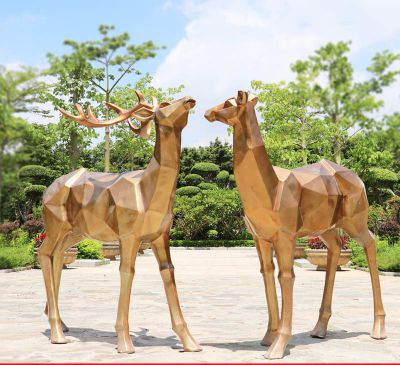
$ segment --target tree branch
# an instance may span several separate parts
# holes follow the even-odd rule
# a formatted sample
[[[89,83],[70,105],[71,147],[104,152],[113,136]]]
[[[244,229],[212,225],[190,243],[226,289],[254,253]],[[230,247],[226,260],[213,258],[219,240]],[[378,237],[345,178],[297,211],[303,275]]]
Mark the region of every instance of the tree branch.
[[[95,86],[99,88],[103,91],[106,92],[106,89],[99,84],[92,80],[90,80],[91,83],[95,85]]]

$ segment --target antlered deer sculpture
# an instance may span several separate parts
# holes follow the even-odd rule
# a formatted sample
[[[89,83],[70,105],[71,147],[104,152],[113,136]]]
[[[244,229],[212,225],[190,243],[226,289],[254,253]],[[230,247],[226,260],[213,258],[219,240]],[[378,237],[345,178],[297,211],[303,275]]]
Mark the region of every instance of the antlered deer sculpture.
[[[264,146],[255,112],[256,96],[240,91],[237,98],[231,98],[206,112],[205,117],[210,121],[218,120],[233,127],[234,172],[235,178],[244,208],[247,226],[255,240],[261,265],[261,272],[264,279],[269,315],[268,330],[261,344],[271,345],[265,357],[272,359],[281,358],[292,335],[292,317],[294,274],[293,266],[296,237],[319,235],[328,248],[328,261],[324,292],[318,321],[310,336],[322,338],[326,336],[328,321],[331,315],[331,305],[334,279],[341,248],[341,244],[337,230],[341,228],[364,247],[369,265],[374,301],[374,323],[371,336],[376,339],[385,339],[385,314],[382,302],[380,285],[376,261],[376,246],[374,238],[367,225],[368,217],[368,203],[363,183],[357,175],[348,169],[326,160],[310,165],[290,170],[272,166]],[[272,258],[272,247],[275,251],[279,268],[279,278],[282,294],[281,319],[279,315],[274,276],[274,266]]]
[[[164,102],[159,105],[146,103],[142,95],[136,91],[139,102],[133,109],[126,110],[110,103],[106,105],[117,112],[118,116],[108,121],[100,122],[96,118],[89,106],[87,117],[80,105],[76,105],[80,116],[76,116],[60,110],[66,117],[86,126],[93,127],[102,127],[127,121],[133,131],[143,137],[148,137],[151,129],[151,120],[155,121],[156,139],[153,157],[145,170],[128,172],[121,174],[90,172],[83,168],[56,179],[43,195],[43,213],[47,235],[39,251],[38,257],[42,268],[46,288],[48,316],[51,328],[51,343],[67,343],[63,330],[68,330],[61,320],[58,307],[58,296],[64,251],[77,243],[87,236],[102,241],[120,240],[120,294],[116,324],[119,352],[133,353],[134,349],[129,332],[128,317],[132,282],[134,276],[135,260],[141,242],[151,242],[152,248],[157,259],[164,284],[172,322],[172,327],[179,337],[185,351],[199,351],[199,347],[189,332],[180,307],[174,277],[174,268],[170,257],[169,242],[169,232],[172,222],[172,210],[179,167],[182,130],[187,124],[189,110],[194,107],[195,101],[188,96],[170,103]],[[136,128],[130,118],[136,118],[141,124],[141,128]]]

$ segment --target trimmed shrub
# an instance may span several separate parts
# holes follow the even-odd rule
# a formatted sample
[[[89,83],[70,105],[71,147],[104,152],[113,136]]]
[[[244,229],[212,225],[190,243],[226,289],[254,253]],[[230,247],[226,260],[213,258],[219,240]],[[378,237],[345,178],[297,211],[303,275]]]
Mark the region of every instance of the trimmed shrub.
[[[42,196],[47,187],[43,185],[29,185],[24,189],[24,193],[29,200],[34,201],[40,200]]]
[[[38,220],[42,219],[42,212],[43,208],[41,204],[40,205],[33,207],[32,211],[33,219],[37,219]]]
[[[174,240],[170,242],[170,247],[251,247],[255,246],[254,240]]]
[[[197,174],[201,176],[208,182],[212,181],[217,175],[218,174],[220,170],[219,166],[213,163],[209,162],[199,162],[194,165],[191,169],[191,173],[193,174]]]
[[[375,204],[369,206],[368,215],[368,226],[371,231],[375,234],[376,234],[379,226],[381,224],[387,219],[387,215],[383,207],[379,205]]]
[[[236,187],[236,184],[235,177],[232,173],[229,177],[229,187],[232,188]]]
[[[198,187],[203,190],[213,190],[218,189],[218,186],[217,185],[212,183],[203,182],[199,184]]]
[[[78,254],[78,258],[85,259],[102,259],[104,258],[102,252],[102,243],[98,241],[89,239],[86,239],[82,241],[77,245]]]
[[[183,236],[182,232],[179,231],[175,228],[171,228],[169,236],[171,240],[178,240],[183,238]]]
[[[368,169],[368,171],[366,175],[366,180],[369,182],[374,182],[372,183],[378,182],[381,184],[392,184],[398,181],[398,177],[396,173],[390,170],[383,168],[371,167],[373,168]]]
[[[194,186],[184,186],[186,187],[182,187],[176,190],[176,195],[181,196],[193,196],[198,194],[202,190],[198,187]]]
[[[27,165],[22,167],[19,171],[19,179],[23,180],[32,184],[44,185],[46,186],[50,185],[56,176],[54,171],[46,167],[38,165]]]
[[[216,181],[219,187],[224,188],[228,187],[229,181],[229,172],[225,170],[223,170],[219,172],[216,177]]]
[[[24,231],[28,232],[28,233],[31,238],[36,234],[42,232],[44,229],[44,223],[42,220],[34,219],[29,219],[31,220],[27,220],[21,227]]]
[[[389,245],[388,241],[377,236],[376,238],[377,252],[377,259],[378,269],[382,271],[400,271],[400,245]],[[358,243],[351,239],[349,242],[352,253],[352,264],[358,267],[368,267],[368,266],[364,250]]]
[[[218,237],[218,231],[216,230],[209,230],[207,233],[207,238],[211,240],[216,240]]]
[[[18,228],[19,228],[19,223],[16,221],[12,222],[6,222],[2,224],[0,224],[0,234],[4,234],[7,235],[9,234]]]
[[[197,174],[188,174],[185,178],[185,184],[189,186],[197,186],[204,181],[204,178],[201,176]]]

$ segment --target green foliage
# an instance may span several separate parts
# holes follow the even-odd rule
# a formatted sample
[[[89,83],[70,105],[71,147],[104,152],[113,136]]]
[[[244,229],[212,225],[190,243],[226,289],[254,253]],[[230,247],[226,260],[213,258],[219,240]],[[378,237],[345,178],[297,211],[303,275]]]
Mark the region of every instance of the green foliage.
[[[201,176],[197,174],[188,174],[185,178],[185,183],[190,186],[197,186],[204,181],[204,178]]]
[[[229,172],[225,170],[221,170],[217,175],[215,179],[219,187],[224,188],[228,187],[229,181]]]
[[[201,190],[199,187],[193,186],[184,186],[186,187],[182,187],[176,190],[176,195],[179,196],[193,196],[199,194]]]
[[[181,232],[184,239],[194,240],[207,238],[207,232],[211,230],[217,230],[219,239],[241,239],[246,230],[243,218],[242,204],[237,190],[219,189],[214,190],[202,190],[201,193],[191,196],[177,196],[174,209],[175,218],[174,221],[174,228]]]
[[[396,173],[387,169],[374,167],[369,169],[368,174],[367,181],[371,183],[378,183],[383,184],[387,183],[392,184],[398,181],[398,177]]]
[[[216,177],[220,170],[219,166],[213,163],[209,162],[199,162],[194,165],[191,169],[191,173],[200,175],[204,178],[206,182],[210,182]]]
[[[55,177],[54,172],[50,169],[46,167],[38,165],[27,165],[22,167],[19,171],[19,179],[23,180],[32,184],[41,185],[47,186],[51,184]]]
[[[216,184],[212,183],[203,182],[199,184],[198,187],[203,190],[211,190],[218,189],[218,186]]]
[[[39,197],[39,200],[46,189],[47,189],[46,186],[42,185],[29,185],[24,189],[24,193],[29,200],[34,201],[38,200]]]
[[[42,218],[42,212],[43,208],[41,204],[40,205],[33,207],[32,212],[33,218],[37,220],[43,219]]]
[[[368,215],[368,226],[371,231],[375,234],[376,234],[379,227],[382,223],[386,221],[388,217],[387,216],[386,212],[383,206],[375,204],[369,206]]]
[[[255,244],[253,240],[241,240],[237,239],[233,240],[228,240],[222,239],[224,240],[173,240],[169,243],[171,247],[254,247]]]
[[[32,266],[34,265],[33,246],[34,245],[26,244],[24,245],[8,246],[4,246],[0,245],[0,269],[9,269],[19,267]]]
[[[229,185],[232,189],[233,188],[236,186],[236,182],[235,177],[232,173],[229,177]]]
[[[377,259],[378,269],[382,271],[400,271],[400,244],[390,245],[387,240],[377,237],[376,236],[377,254]],[[349,244],[352,251],[352,261],[353,265],[360,267],[368,267],[364,249],[360,246],[354,241],[350,240]]]
[[[85,259],[102,259],[104,258],[102,252],[102,243],[98,241],[89,239],[86,239],[82,241],[77,245],[78,254],[78,258]]]
[[[214,230],[209,230],[207,233],[207,238],[210,240],[216,240],[218,237],[218,231]]]

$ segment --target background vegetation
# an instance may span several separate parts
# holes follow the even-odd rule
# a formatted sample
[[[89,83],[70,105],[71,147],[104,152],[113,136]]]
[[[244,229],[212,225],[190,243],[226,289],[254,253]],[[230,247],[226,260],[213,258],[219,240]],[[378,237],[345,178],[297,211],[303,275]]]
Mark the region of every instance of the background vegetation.
[[[123,123],[106,130],[105,142],[93,143],[96,132],[61,117],[58,123],[41,124],[29,123],[20,116],[24,112],[33,112],[48,117],[51,113],[42,106],[51,104],[54,109],[60,107],[73,112],[73,105],[79,101],[85,108],[89,103],[100,118],[108,118],[113,115],[103,105],[107,100],[125,107],[131,107],[136,101],[132,91],[139,88],[146,97],[154,96],[159,100],[170,100],[184,88],[179,84],[163,89],[153,87],[151,74],[142,74],[136,66],[137,61],[155,57],[160,47],[149,41],[137,45],[131,44],[129,33],[115,34],[113,26],[99,26],[99,39],[83,42],[65,40],[67,52],[61,55],[48,54],[49,68],[41,72],[27,67],[15,72],[0,66],[0,224],[0,267],[31,265],[32,238],[44,229],[41,214],[41,195],[55,178],[81,167],[96,171],[121,172],[145,168],[152,155],[154,136],[146,141],[134,136]],[[274,165],[293,168],[326,158],[348,167],[358,173],[365,183],[370,204],[370,228],[379,238],[378,260],[382,269],[399,270],[400,188],[400,112],[379,116],[383,103],[380,97],[383,91],[397,80],[399,55],[388,51],[377,53],[372,59],[364,81],[357,81],[354,76],[354,69],[348,58],[351,46],[350,41],[326,44],[305,60],[296,61],[290,66],[294,76],[290,82],[269,83],[263,80],[254,80],[249,86],[259,97],[258,109],[260,125],[267,150]],[[242,219],[243,212],[233,173],[232,146],[217,139],[208,146],[183,148],[174,211],[175,216],[171,236],[174,245],[220,246],[247,245],[252,242]],[[79,255],[93,256],[100,255],[93,244],[82,244]],[[355,263],[361,267],[364,263],[361,252],[352,245]],[[43,76],[50,76],[51,82],[43,82]]]

